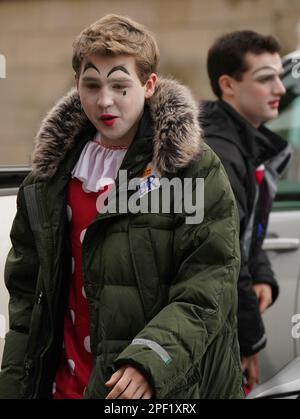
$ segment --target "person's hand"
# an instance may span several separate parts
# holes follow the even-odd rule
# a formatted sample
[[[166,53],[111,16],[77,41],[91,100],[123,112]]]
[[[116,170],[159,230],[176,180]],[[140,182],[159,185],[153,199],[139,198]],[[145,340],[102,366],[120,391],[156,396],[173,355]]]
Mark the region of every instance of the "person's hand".
[[[260,382],[260,375],[258,359],[258,354],[248,357],[242,357],[241,359],[242,369],[245,374],[247,378],[247,386],[252,390],[254,386]]]
[[[253,287],[259,302],[259,308],[261,315],[272,303],[272,289],[270,285],[266,284],[257,284],[253,286]]]
[[[107,396],[106,399],[150,399],[154,393],[152,388],[142,373],[137,370],[137,369],[130,365],[125,365],[122,367],[111,376],[110,380],[105,383],[106,387],[113,388]]]

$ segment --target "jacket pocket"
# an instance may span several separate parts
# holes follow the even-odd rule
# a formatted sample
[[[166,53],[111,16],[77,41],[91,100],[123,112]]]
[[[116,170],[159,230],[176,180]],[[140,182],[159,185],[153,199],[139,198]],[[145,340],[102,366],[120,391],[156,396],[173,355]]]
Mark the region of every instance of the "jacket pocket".
[[[0,399],[12,398],[14,399],[23,398],[22,388],[24,375],[24,367],[28,338],[27,334],[11,330],[6,334],[5,341],[5,346],[2,361],[2,370],[0,373]]]
[[[97,356],[95,364],[89,380],[88,386],[86,388],[84,394],[84,399],[105,399],[111,389],[105,387],[105,382],[109,380],[109,379],[113,373],[113,369],[106,366],[104,358],[102,355]]]
[[[28,334],[22,333],[11,330],[6,334],[5,341],[5,347],[2,360],[2,368],[4,369],[10,365],[14,365],[19,366],[23,368],[24,366],[24,362],[26,351],[28,339]]]

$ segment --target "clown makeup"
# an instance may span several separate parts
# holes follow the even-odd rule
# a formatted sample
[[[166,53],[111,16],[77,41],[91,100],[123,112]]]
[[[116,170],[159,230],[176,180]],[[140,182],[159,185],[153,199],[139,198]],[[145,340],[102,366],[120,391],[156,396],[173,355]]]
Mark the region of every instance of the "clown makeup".
[[[281,65],[277,67],[278,66],[273,66],[269,65],[271,66],[266,66],[256,69],[252,74],[254,82],[255,81],[262,82],[266,82],[271,81],[276,79],[276,77],[281,77],[283,73],[283,69]]]
[[[133,79],[131,78],[129,70],[123,65],[117,65],[110,69],[106,77],[110,81],[108,82],[113,84],[113,89],[121,91],[124,87],[129,86]],[[97,77],[95,78],[85,74],[88,72],[88,74],[91,73],[91,69],[96,70],[101,78],[101,73],[99,69],[93,63],[88,61],[85,65],[83,70],[83,74],[82,78],[83,82],[92,83],[96,83],[88,85],[92,88],[97,88],[97,83],[101,82]],[[119,76],[111,77],[114,72],[120,72],[118,71],[125,73],[128,77]],[[121,95],[126,96],[127,92],[124,89]]]
[[[130,74],[128,70],[123,65],[120,65],[113,67],[109,72],[107,75],[107,79],[113,72],[117,71],[121,71],[130,76]]]
[[[280,98],[284,95],[285,90],[280,77],[282,73],[282,67],[280,55],[276,53],[275,54],[265,53],[260,54],[246,53],[245,58],[247,64],[248,70],[243,73],[241,81],[233,78],[230,79],[230,89],[228,95],[223,99],[226,101],[249,122],[257,129],[261,124],[271,120],[278,116],[278,110],[280,102]]]
[[[76,79],[78,91],[82,106],[87,116],[101,135],[102,143],[109,145],[129,145],[133,139],[144,110],[145,100],[150,98],[153,94],[157,77],[156,74],[152,73],[147,81],[143,86],[137,72],[135,58],[130,56],[103,56],[95,54],[91,54],[83,64],[81,73]]]

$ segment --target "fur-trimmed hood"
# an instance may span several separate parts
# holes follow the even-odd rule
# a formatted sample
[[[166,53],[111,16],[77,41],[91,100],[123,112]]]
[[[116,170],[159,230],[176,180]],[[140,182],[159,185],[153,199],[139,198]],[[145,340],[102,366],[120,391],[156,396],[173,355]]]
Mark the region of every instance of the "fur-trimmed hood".
[[[159,78],[154,95],[149,101],[150,110],[154,123],[154,148],[153,163],[161,173],[173,173],[180,169],[187,167],[190,163],[200,157],[201,147],[203,141],[198,119],[199,113],[199,107],[188,88],[172,80]],[[72,148],[79,133],[84,131],[85,127],[92,126],[83,111],[77,91],[73,88],[67,95],[60,100],[46,116],[36,137],[36,143],[32,158],[32,167],[34,176],[45,179],[53,176],[68,151]]]

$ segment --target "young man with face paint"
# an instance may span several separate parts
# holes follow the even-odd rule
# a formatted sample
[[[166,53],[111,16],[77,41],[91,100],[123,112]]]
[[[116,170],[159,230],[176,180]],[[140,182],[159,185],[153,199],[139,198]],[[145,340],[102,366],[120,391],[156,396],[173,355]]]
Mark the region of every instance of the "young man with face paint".
[[[266,344],[266,337],[261,315],[276,300],[279,290],[268,257],[262,248],[272,204],[276,191],[276,182],[288,163],[290,156],[290,150],[286,142],[266,128],[263,124],[277,117],[280,99],[286,92],[281,80],[283,70],[280,57],[280,45],[272,36],[264,36],[251,31],[238,31],[226,35],[216,40],[208,54],[207,68],[212,88],[219,100],[215,102],[205,102],[204,107],[204,114],[202,119],[206,141],[220,158],[228,174],[238,205],[240,217],[240,241],[242,264],[238,285],[239,293],[239,341],[241,349],[242,365],[248,379],[248,384],[251,389],[259,380],[259,371],[257,354]]]
[[[198,119],[198,107],[187,88],[174,81],[157,76],[158,48],[153,35],[141,25],[125,17],[108,15],[86,28],[75,41],[73,54],[76,88],[60,101],[46,117],[38,134],[33,159],[33,171],[21,186],[18,197],[18,210],[11,234],[13,245],[6,264],[6,283],[10,293],[10,330],[7,335],[0,377],[0,397],[45,398],[143,399],[238,398],[243,397],[237,333],[237,281],[239,266],[238,215],[230,185],[220,161],[202,140]],[[195,199],[197,179],[204,180],[204,219],[191,225],[186,220],[189,211],[180,197],[180,212],[164,212],[161,205],[157,210],[140,212],[129,211],[102,212],[105,201],[111,202],[114,189],[116,198],[124,185],[117,174],[125,170],[129,180],[138,180],[139,201],[146,204],[156,191],[160,199],[178,201],[178,195],[163,193],[160,184],[166,179],[191,182],[191,198]]]

